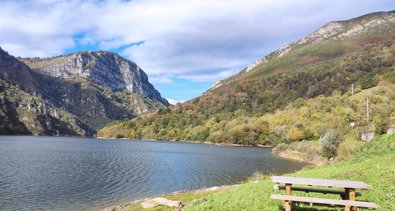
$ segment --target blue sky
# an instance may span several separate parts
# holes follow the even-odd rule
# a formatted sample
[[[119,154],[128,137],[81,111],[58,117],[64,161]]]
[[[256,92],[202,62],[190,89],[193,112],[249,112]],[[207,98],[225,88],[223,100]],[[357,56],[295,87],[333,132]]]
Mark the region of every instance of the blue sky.
[[[149,79],[165,98],[171,99],[171,102],[183,101],[198,96],[211,87],[215,81],[229,77],[265,55],[288,43],[307,35],[329,21],[348,19],[371,12],[395,10],[394,0],[334,0],[330,1],[322,0],[204,0],[134,0],[130,1],[112,0],[40,0],[22,1],[0,0],[0,46],[13,55],[25,57],[44,57],[71,53],[82,50],[106,50],[115,52],[137,63],[148,74]]]

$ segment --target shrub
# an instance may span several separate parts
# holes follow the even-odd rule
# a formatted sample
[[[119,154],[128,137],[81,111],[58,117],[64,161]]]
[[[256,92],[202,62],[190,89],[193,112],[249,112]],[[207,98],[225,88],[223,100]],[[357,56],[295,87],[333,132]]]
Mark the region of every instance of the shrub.
[[[300,141],[302,140],[304,136],[302,135],[304,135],[302,130],[294,126],[292,126],[288,132],[287,135],[287,139],[292,142],[293,141]]]
[[[379,81],[379,77],[378,76],[373,74],[374,73],[370,73],[368,74],[362,78],[360,82],[361,84],[362,89],[365,89],[373,87],[377,85]]]
[[[391,71],[389,72],[384,75],[383,74],[383,79],[391,83],[395,84],[395,71]]]
[[[328,158],[329,159],[335,157],[337,154],[337,148],[339,144],[343,141],[343,136],[341,131],[336,129],[331,129],[322,137],[320,139],[321,152],[323,156]]]
[[[373,117],[373,121],[372,121],[374,126],[374,130],[375,134],[382,135],[380,134],[385,134],[389,126],[389,114],[384,112],[381,112],[381,113]]]
[[[303,137],[304,135],[303,139],[306,140],[312,140],[314,137],[314,132],[310,129],[309,128],[305,128],[303,131]]]
[[[227,137],[226,133],[224,131],[220,130],[218,131],[214,131],[216,132],[211,133],[207,139],[209,141],[215,143],[221,143],[226,142],[228,138]]]
[[[354,91],[354,94],[361,92],[362,90],[361,86],[357,86]]]
[[[242,124],[229,129],[228,134],[229,138],[235,143],[240,144],[249,144],[249,128],[246,124]]]
[[[284,143],[281,143],[279,144],[272,149],[273,153],[278,154],[284,151],[288,148],[289,145]]]
[[[303,106],[304,104],[305,103],[303,98],[299,98],[297,99],[293,102],[293,106],[296,108],[299,108]]]

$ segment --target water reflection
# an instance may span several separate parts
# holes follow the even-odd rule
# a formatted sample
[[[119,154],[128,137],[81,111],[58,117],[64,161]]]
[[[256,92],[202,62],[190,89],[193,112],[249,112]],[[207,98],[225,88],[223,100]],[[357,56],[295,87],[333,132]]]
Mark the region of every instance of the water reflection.
[[[210,145],[168,142],[136,141],[118,141],[77,138],[45,137],[13,136],[1,136],[0,143],[0,210],[60,210],[83,209],[128,201],[139,198],[182,190],[191,190],[206,187],[237,183],[246,179],[255,172],[260,171],[264,173],[281,173],[300,169],[304,164],[274,157],[269,149],[246,147],[223,147]]]

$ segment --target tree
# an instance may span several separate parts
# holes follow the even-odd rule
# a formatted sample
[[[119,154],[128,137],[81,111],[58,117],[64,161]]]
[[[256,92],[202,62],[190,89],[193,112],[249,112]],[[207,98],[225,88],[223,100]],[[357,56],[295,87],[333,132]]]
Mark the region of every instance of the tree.
[[[287,139],[290,141],[301,141],[303,139],[304,135],[302,130],[294,126],[292,126],[288,131],[287,135]]]
[[[296,108],[299,108],[303,106],[304,104],[304,99],[303,98],[299,98],[297,99],[293,102],[293,106]]]
[[[337,148],[339,144],[343,141],[343,135],[341,131],[336,129],[331,129],[321,138],[320,139],[321,151],[323,156],[329,158],[327,159],[335,157],[337,154]]]

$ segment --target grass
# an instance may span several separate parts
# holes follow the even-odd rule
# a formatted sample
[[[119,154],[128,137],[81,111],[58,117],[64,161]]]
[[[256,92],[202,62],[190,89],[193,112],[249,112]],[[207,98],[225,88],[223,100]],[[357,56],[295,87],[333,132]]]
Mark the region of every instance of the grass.
[[[363,195],[357,200],[374,202],[379,205],[379,210],[395,210],[395,135],[383,135],[375,139],[370,142],[357,147],[351,156],[341,161],[330,163],[320,167],[309,167],[288,176],[318,178],[354,180],[363,181],[373,186],[373,190],[364,191],[360,191]],[[273,191],[273,184],[268,175],[261,180],[248,182],[237,187],[233,187],[213,192],[190,192],[178,194],[164,195],[170,199],[182,201],[184,205],[188,205],[183,209],[190,211],[213,210],[246,210],[250,211],[259,210],[282,210],[282,202],[271,200],[269,195],[278,191]],[[294,210],[312,211],[313,210],[341,210],[341,208],[323,207],[319,207],[300,204]],[[138,203],[124,210],[141,210]],[[158,207],[150,210],[171,210],[168,208],[162,207]],[[324,197],[340,198],[338,196],[332,195],[325,195]],[[294,192],[294,195],[298,195],[303,196],[305,193]],[[309,196],[323,197],[317,193],[316,195],[310,194]]]
[[[333,164],[328,164],[322,167],[316,167],[291,174],[289,176],[319,178],[354,180],[358,180],[363,181],[373,186],[373,190],[366,191],[362,191],[362,196],[358,199],[375,202],[380,206],[380,210],[395,210],[395,135],[390,136],[384,135],[358,148],[353,156],[347,159]],[[280,210],[282,205],[281,201],[274,201],[270,199],[270,194],[274,192],[272,188],[273,185],[269,178],[257,183],[251,182],[226,192],[212,194],[207,197],[206,201],[195,201],[193,205],[185,210]],[[299,210],[314,210],[317,208],[307,208]]]
[[[250,79],[257,77],[265,76],[280,70],[293,71],[305,65],[305,64],[299,62],[303,60],[304,58],[314,57],[318,60],[315,62],[323,61],[334,58],[337,56],[342,55],[349,46],[345,43],[341,42],[330,42],[325,42],[317,44],[311,44],[300,46],[293,47],[292,50],[287,53],[281,57],[274,57],[274,59],[269,59],[268,64],[260,65],[250,72],[244,76]],[[307,64],[311,63],[306,63]]]
[[[184,204],[189,204],[193,202],[194,200],[199,199],[203,199],[213,193],[218,193],[226,191],[232,188],[231,187],[231,186],[226,187],[226,186],[222,187],[221,187],[217,190],[200,190],[187,192],[183,192],[172,194],[165,194],[160,196],[171,200],[175,200],[180,201]],[[163,211],[174,210],[171,208],[163,206],[159,206],[154,208],[148,209],[144,209],[141,205],[142,200],[137,202],[129,205],[127,205],[121,208],[122,211]]]

